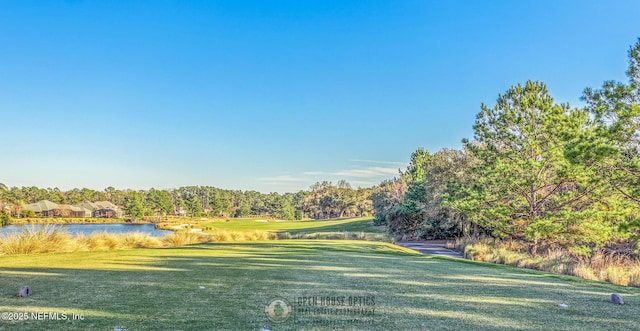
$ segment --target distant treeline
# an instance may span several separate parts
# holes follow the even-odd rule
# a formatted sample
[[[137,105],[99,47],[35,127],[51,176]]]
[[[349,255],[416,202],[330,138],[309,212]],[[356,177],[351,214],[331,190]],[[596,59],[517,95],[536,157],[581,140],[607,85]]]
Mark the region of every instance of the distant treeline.
[[[0,210],[15,217],[23,216],[23,205],[45,200],[61,204],[75,205],[86,201],[109,201],[124,208],[125,217],[138,218],[149,216],[174,215],[223,217],[235,217],[258,216],[290,220],[308,218],[329,218],[372,215],[372,207],[370,196],[371,188],[354,189],[345,181],[340,181],[335,185],[330,182],[315,183],[309,190],[283,194],[275,193],[266,194],[255,191],[228,190],[206,186],[190,186],[165,190],[152,189],[148,190],[121,190],[109,187],[102,191],[98,191],[86,188],[63,191],[57,188],[19,187],[8,187],[0,182]]]
[[[434,154],[420,148],[412,154],[409,168],[398,178],[385,182],[374,190],[372,197],[377,223],[388,225],[391,234],[417,238],[445,238],[474,234],[483,234],[499,238],[528,242],[534,251],[539,247],[564,247],[579,255],[588,254],[598,247],[623,244],[632,249],[640,235],[640,40],[629,51],[628,83],[608,81],[599,89],[585,88],[582,98],[587,107],[577,108],[553,100],[544,83],[529,81],[512,87],[499,96],[494,106],[482,105],[473,127],[475,135],[473,139],[465,139],[461,150],[442,149]]]

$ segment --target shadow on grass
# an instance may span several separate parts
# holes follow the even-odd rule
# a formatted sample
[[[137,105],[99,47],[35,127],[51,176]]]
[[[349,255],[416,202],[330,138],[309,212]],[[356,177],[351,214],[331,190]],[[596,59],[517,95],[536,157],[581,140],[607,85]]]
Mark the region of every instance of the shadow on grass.
[[[329,232],[354,232],[377,233],[385,233],[386,229],[382,226],[373,226],[373,220],[357,220],[359,221],[349,222],[338,224],[300,229],[284,230],[279,232],[289,232],[292,234],[306,233]]]
[[[0,257],[0,312],[46,312],[84,315],[84,320],[48,320],[2,321],[0,329],[43,330],[110,330],[119,325],[131,330],[258,330],[268,324],[275,330],[319,329],[414,330],[542,330],[559,329],[610,330],[612,325],[622,329],[640,329],[636,316],[640,293],[635,289],[530,271],[523,272],[514,268],[392,251],[392,246],[382,244],[323,241],[292,241],[284,242],[217,243],[169,249],[147,249],[120,251]],[[347,304],[350,298],[372,297],[376,300],[373,306],[319,304],[308,308],[323,308],[320,314],[311,314],[311,310],[300,310],[284,323],[274,324],[264,315],[265,306],[276,297],[285,298],[296,307],[299,298],[343,298]],[[370,316],[339,314],[343,308],[362,308],[375,307],[375,313]],[[624,306],[615,306],[605,301],[612,290],[622,293],[628,303]],[[32,287],[34,294],[26,298],[15,298],[16,289],[25,283]],[[558,303],[568,303],[568,308],[559,308]],[[326,308],[335,309],[328,314]]]

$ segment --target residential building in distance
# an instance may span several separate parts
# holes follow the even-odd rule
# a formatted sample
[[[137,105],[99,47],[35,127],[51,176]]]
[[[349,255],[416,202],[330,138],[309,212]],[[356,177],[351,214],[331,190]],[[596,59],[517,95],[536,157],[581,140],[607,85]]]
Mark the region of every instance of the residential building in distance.
[[[58,204],[55,203],[48,200],[43,200],[35,203],[28,204],[23,206],[23,210],[32,210],[36,216],[53,217],[57,216],[61,216],[61,211]]]
[[[84,202],[78,205],[69,205],[57,204],[48,200],[45,200],[34,203],[25,205],[22,210],[32,210],[37,216],[50,217],[78,217],[87,218],[91,217],[96,218],[121,218],[123,213],[121,208],[108,201],[88,202]]]
[[[99,201],[95,202],[85,202],[77,206],[85,208],[91,211],[92,215],[91,217],[98,218],[107,218],[122,217],[122,210],[118,207],[112,203],[108,201]]]

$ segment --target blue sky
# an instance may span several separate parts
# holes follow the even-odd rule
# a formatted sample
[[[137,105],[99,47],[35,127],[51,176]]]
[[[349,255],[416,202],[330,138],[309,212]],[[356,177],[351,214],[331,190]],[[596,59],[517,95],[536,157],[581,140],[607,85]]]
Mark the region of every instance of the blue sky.
[[[434,152],[442,148],[461,148],[460,139],[473,137],[472,125],[482,101],[492,106],[497,96],[510,86],[530,79],[544,81],[557,101],[580,105],[579,98],[585,86],[598,87],[606,80],[626,80],[627,50],[640,36],[640,1],[317,1],[0,1],[0,182],[10,186],[26,186],[103,189],[110,185],[121,189],[173,188],[188,185],[207,185],[231,189],[286,192],[306,189],[316,181],[347,179],[354,187],[375,185],[406,167],[411,153],[420,146]]]

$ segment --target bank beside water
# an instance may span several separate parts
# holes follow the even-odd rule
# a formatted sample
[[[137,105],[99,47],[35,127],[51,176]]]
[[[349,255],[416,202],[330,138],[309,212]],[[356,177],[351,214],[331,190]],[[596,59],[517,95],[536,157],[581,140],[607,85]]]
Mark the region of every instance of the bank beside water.
[[[0,234],[0,255],[31,254],[59,252],[97,251],[108,250],[114,250],[138,248],[159,248],[174,247],[197,243],[209,242],[211,238],[207,234],[184,231],[178,231],[156,230],[153,224],[109,224],[105,227],[97,227],[97,225],[67,225],[67,229],[59,225],[34,224],[21,227],[11,226],[4,228]]]
[[[32,231],[36,232],[48,227],[60,230],[73,236],[81,235],[89,235],[97,233],[119,234],[136,233],[147,234],[154,237],[163,237],[171,234],[173,231],[156,229],[155,224],[119,223],[106,223],[102,224],[18,224],[8,225],[0,228],[0,238],[4,235],[24,232],[25,231]]]

